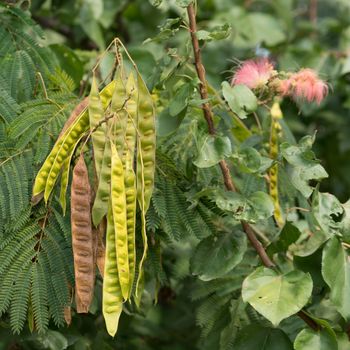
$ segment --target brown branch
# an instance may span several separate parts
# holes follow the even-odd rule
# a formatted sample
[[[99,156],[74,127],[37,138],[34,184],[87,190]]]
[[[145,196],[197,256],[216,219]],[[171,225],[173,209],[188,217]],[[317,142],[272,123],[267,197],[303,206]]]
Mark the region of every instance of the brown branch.
[[[187,9],[189,20],[189,26],[194,54],[195,66],[199,80],[200,80],[199,89],[200,95],[202,100],[208,100],[208,95],[207,86],[204,67],[201,58],[199,42],[196,34],[197,30],[196,21],[196,17],[193,4],[190,4]],[[267,267],[272,267],[275,265],[268,256],[262,245],[256,237],[254,231],[248,223],[242,220],[242,226],[249,240],[259,255],[263,263]],[[227,162],[223,160],[219,163],[224,180],[225,188],[229,191],[238,192],[232,180]],[[206,102],[202,104],[203,113],[208,125],[208,130],[210,135],[215,135],[216,133],[213,120],[211,108],[209,103]]]
[[[318,4],[318,0],[310,0],[309,9],[309,16],[310,20],[314,26],[315,24],[316,26],[317,20]]]
[[[197,29],[196,20],[196,16],[193,4],[192,2],[187,8],[187,10],[189,21],[189,28],[193,47],[196,72],[200,81],[199,88],[200,95],[202,100],[208,100],[208,93],[204,67],[202,63],[199,42],[196,35]],[[267,254],[263,246],[257,238],[253,229],[247,222],[242,220],[241,223],[243,229],[252,245],[256,251],[264,265],[269,268],[274,267],[275,265]],[[223,160],[219,163],[224,180],[225,188],[229,191],[238,192],[231,178],[229,167],[225,160]],[[209,102],[204,102],[202,105],[203,114],[207,122],[209,134],[212,135],[216,134],[211,108]],[[302,311],[297,314],[301,318],[314,330],[318,330],[319,328],[315,321]]]

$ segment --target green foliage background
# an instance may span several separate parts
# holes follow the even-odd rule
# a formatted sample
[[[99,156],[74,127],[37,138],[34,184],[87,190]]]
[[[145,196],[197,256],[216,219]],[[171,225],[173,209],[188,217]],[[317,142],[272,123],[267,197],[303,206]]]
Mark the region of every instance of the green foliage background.
[[[191,163],[197,158],[196,142],[204,140],[205,129],[197,97],[193,95],[193,69],[187,58],[192,54],[186,29],[180,27],[179,17],[186,17],[185,10],[177,5],[182,1],[108,0],[55,0],[49,1],[33,0],[26,13],[27,1],[2,3],[0,9],[0,208],[0,349],[155,349],[159,350],[206,349],[258,349],[251,337],[252,332],[259,341],[271,333],[271,343],[266,349],[292,349],[292,342],[305,325],[295,316],[283,321],[279,329],[275,329],[251,307],[243,306],[240,289],[243,279],[259,264],[254,252],[246,247],[245,235],[237,229],[233,235],[231,224],[218,204],[194,195],[207,186],[221,182],[217,168],[196,169]],[[29,204],[33,179],[78,98],[88,91],[88,75],[99,53],[116,35],[124,41],[151,89],[159,94],[161,105],[170,101],[169,110],[159,116],[158,126],[159,144],[157,157],[159,164],[155,191],[148,217],[148,230],[153,239],[147,267],[149,282],[140,310],[130,308],[123,314],[117,338],[113,340],[106,333],[101,312],[101,280],[97,280],[95,299],[89,316],[73,314],[72,326],[66,328],[62,310],[69,301],[70,293],[67,282],[73,283],[68,216],[63,220],[55,203],[44,230],[40,224],[48,217],[44,206],[32,210]],[[202,54],[209,84],[219,91],[222,81],[230,79],[238,62],[250,57],[270,55],[279,70],[296,70],[302,67],[314,67],[329,84],[331,92],[321,106],[298,104],[285,100],[282,106],[287,124],[297,140],[317,131],[313,150],[330,176],[321,183],[320,192],[332,192],[342,203],[350,197],[350,111],[350,3],[345,0],[318,0],[317,18],[310,17],[309,1],[277,0],[260,1],[198,0],[198,24],[205,42]],[[328,291],[320,272],[321,255],[316,246],[315,252],[306,258],[295,259],[294,263],[300,270],[311,273],[314,285],[313,293],[318,309],[315,316],[329,320],[332,325],[344,326],[338,311],[330,305],[328,298],[317,304]],[[223,248],[227,243],[240,246],[245,252],[239,259],[236,253],[224,267],[213,258],[208,264],[216,268],[203,267],[203,260],[210,247],[210,236],[219,231]],[[238,184],[246,196],[263,188],[262,180],[236,172]],[[326,212],[337,215],[337,201],[320,195],[329,207],[316,203],[321,216]],[[224,138],[233,127],[227,116],[219,126]],[[309,334],[304,330],[298,344],[307,344]],[[26,318],[34,321],[40,334],[30,332],[31,325]],[[347,349],[343,334],[338,339],[339,349]],[[112,59],[102,64],[101,75],[105,75]],[[266,118],[262,118],[263,129],[269,130]],[[254,122],[250,119],[246,122],[256,132]],[[219,271],[224,278],[210,279]],[[269,221],[263,229],[268,231],[272,225]],[[175,135],[167,136],[181,124]],[[13,288],[15,279],[22,281]],[[334,247],[327,243],[328,253]],[[325,331],[319,337],[330,337]],[[294,141],[292,136],[287,140],[291,145]],[[270,238],[277,234],[274,228]],[[171,124],[167,113],[172,114]],[[243,155],[238,151],[237,160]]]

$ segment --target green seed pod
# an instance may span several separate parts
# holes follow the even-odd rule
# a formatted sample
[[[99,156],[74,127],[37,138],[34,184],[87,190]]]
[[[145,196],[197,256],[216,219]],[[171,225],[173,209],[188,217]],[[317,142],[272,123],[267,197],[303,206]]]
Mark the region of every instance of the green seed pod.
[[[95,76],[93,77],[89,99],[89,108],[90,130],[94,129],[104,117],[104,111],[99,93],[97,82]],[[107,124],[103,123],[93,132],[92,137],[93,148],[96,173],[99,179],[106,139],[106,125]]]
[[[127,225],[127,234],[128,256],[129,266],[130,282],[130,286],[129,299],[131,293],[135,275],[136,263],[136,252],[135,235],[136,213],[136,177],[133,168],[133,164],[131,154],[128,150],[126,153],[125,166],[125,175],[124,179],[126,199]]]
[[[89,128],[89,116],[87,111],[85,110],[82,114],[78,116],[76,120],[62,135],[47,158],[37,176],[34,187],[33,197],[43,191],[43,183],[45,188],[44,199],[47,201],[52,191],[62,166],[64,160],[71,156],[71,153],[77,144]],[[116,83],[113,81],[101,91],[101,96],[103,108],[107,108],[109,102]],[[47,171],[48,175],[45,175]]]
[[[275,160],[277,158],[279,150],[279,132],[281,131],[281,127],[279,121],[283,116],[278,102],[275,101],[271,109],[271,120],[270,143],[270,157]],[[280,228],[284,225],[284,221],[280,206],[278,190],[278,164],[274,164],[271,168],[269,172],[269,192],[274,204],[274,217],[277,224]]]
[[[93,206],[92,211],[92,220],[95,227],[100,223],[102,219],[107,213],[110,194],[111,185],[111,150],[110,143],[106,141],[104,152],[103,159],[96,196]]]
[[[116,245],[117,263],[119,278],[123,296],[125,300],[129,297],[130,283],[128,252],[127,227],[126,199],[124,179],[124,172],[123,165],[115,146],[111,141],[111,152],[112,156],[111,173],[111,200],[114,224],[116,235]]]
[[[139,263],[139,273],[136,285],[136,298],[139,298],[139,286],[143,272],[143,264],[147,254],[148,244],[146,230],[146,213],[149,206],[154,184],[155,160],[155,143],[156,139],[155,130],[155,119],[153,101],[151,96],[140,74],[138,72],[137,79],[138,94],[137,113],[137,127],[139,135],[137,142],[137,196],[140,208],[141,208],[141,218],[142,224],[141,231],[143,240],[144,248],[142,257]]]

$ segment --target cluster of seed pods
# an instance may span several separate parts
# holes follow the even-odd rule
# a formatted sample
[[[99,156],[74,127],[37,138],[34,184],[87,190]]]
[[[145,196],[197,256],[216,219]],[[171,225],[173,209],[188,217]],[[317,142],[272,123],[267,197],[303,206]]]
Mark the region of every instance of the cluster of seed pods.
[[[47,204],[51,197],[57,180],[61,177],[61,185],[59,198],[64,214],[66,210],[66,194],[69,181],[70,168],[73,167],[73,176],[71,188],[71,216],[75,277],[76,308],[78,312],[88,312],[93,295],[95,276],[95,264],[97,264],[103,278],[103,312],[107,330],[113,337],[116,333],[123,303],[133,298],[139,303],[143,265],[147,253],[146,214],[149,205],[154,183],[155,153],[155,119],[152,98],[136,66],[127,74],[121,64],[117,69],[114,79],[100,91],[96,77],[93,78],[89,97],[80,103],[67,121],[53,148],[38,173],[33,187],[33,202],[38,202],[43,196]],[[136,257],[136,226],[137,202],[139,207],[142,225],[141,234],[143,245],[142,256]],[[91,162],[86,162],[88,157],[83,153],[90,139],[93,157]],[[105,241],[100,234],[106,226]],[[89,174],[96,174],[94,182],[89,178]],[[94,191],[90,191],[90,183],[95,184]],[[96,193],[91,204],[91,192]],[[88,167],[94,167],[91,172]],[[137,272],[138,278],[134,280]]]

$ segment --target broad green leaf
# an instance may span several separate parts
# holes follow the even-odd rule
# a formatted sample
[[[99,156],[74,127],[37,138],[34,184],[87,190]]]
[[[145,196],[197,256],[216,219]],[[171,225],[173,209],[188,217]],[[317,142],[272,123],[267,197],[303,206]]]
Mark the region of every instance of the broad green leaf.
[[[250,48],[263,43],[269,46],[274,46],[284,41],[286,37],[282,26],[278,20],[272,16],[268,14],[256,12],[247,13],[243,12],[233,24],[234,30],[235,30],[237,46],[240,47]]]
[[[279,274],[275,271],[271,269],[261,267],[257,269],[244,280],[242,287],[242,296],[244,301],[247,302],[272,323],[275,327],[284,319],[296,313],[301,310],[303,306],[307,303],[312,291],[312,280],[310,275],[297,270],[292,271],[285,274]]]
[[[267,194],[261,191],[254,192],[248,198],[236,192],[220,191],[216,191],[214,199],[219,208],[223,210],[232,212],[236,220],[245,220],[253,223],[259,220],[263,220],[268,218],[272,216],[274,209],[273,203],[271,197]]]
[[[189,83],[186,83],[181,86],[177,91],[175,95],[172,99],[169,105],[169,112],[171,116],[175,116],[182,112],[188,106],[188,102],[190,98],[193,91],[193,85]]]
[[[68,341],[64,335],[63,335],[59,332],[51,330],[48,330],[45,334],[39,335],[38,340],[39,342],[40,340],[40,345],[44,346],[46,348],[44,349],[55,350],[63,350],[67,348],[68,346]]]
[[[348,350],[349,348],[349,339],[347,334],[345,333],[337,333],[338,349],[339,350]]]
[[[340,223],[340,231],[343,236],[343,240],[347,242],[348,244],[350,241],[350,201],[349,199],[346,203],[342,204],[342,206],[344,210],[341,222]]]
[[[162,137],[167,136],[176,131],[181,124],[181,123],[186,115],[186,109],[184,110],[176,116],[174,117],[170,116],[168,107],[159,114],[156,120],[157,135]]]
[[[237,162],[239,167],[243,172],[250,173],[262,173],[266,171],[272,164],[273,160],[267,157],[262,156],[255,148],[251,147],[246,147],[239,150],[237,154],[233,154],[232,157]]]
[[[296,254],[300,256],[306,256],[313,253],[333,235],[338,234],[341,226],[340,222],[335,221],[335,218],[340,216],[343,212],[343,208],[336,197],[328,193],[321,193],[317,191],[314,194],[312,200],[312,210],[309,216],[309,223],[314,234],[309,238],[307,242],[296,251]]]
[[[305,329],[300,332],[295,340],[294,345],[294,350],[338,350],[338,345],[336,339],[329,334],[326,330],[321,330],[317,332],[310,329]]]
[[[158,7],[159,6],[162,4],[163,0],[149,0],[152,6]]]
[[[310,255],[302,256],[294,255],[293,260],[293,264],[295,268],[311,275],[313,282],[314,289],[320,290],[326,288],[326,285],[321,273],[322,257],[322,247]]]
[[[323,251],[322,268],[322,274],[325,281],[330,289],[330,299],[340,313],[346,320],[350,320],[350,266],[349,257],[339,240],[335,237],[334,237],[328,241]]]
[[[224,276],[227,273],[235,267],[242,259],[247,247],[246,235],[242,232],[237,232],[223,233],[216,236],[210,236],[202,240],[197,247],[191,261],[191,269],[193,274],[198,276],[202,281],[207,281]]]
[[[191,4],[194,0],[175,0],[176,4],[181,7],[186,7]]]
[[[159,30],[159,32],[155,37],[146,39],[143,43],[156,42],[163,42],[163,41],[168,39],[174,35],[179,29],[179,27],[181,20],[180,18],[168,18],[162,25],[158,26]]]
[[[209,41],[218,40],[222,40],[228,37],[231,33],[231,27],[228,23],[224,24],[225,25],[215,27],[209,31],[205,30],[201,30],[197,31],[196,35],[199,40]]]
[[[84,0],[80,9],[79,16],[79,23],[85,32],[99,47],[102,51],[105,47],[105,41],[100,24],[99,24],[98,20],[101,15],[103,11],[103,0]]]
[[[273,328],[263,327],[258,324],[253,324],[255,325],[250,325],[243,328],[238,335],[238,339],[234,346],[234,350],[293,350],[293,345],[288,337],[282,330]]]
[[[315,139],[309,135],[301,139],[298,145],[291,145],[287,143],[281,144],[280,149],[281,153],[289,164],[287,169],[291,182],[307,199],[312,194],[313,188],[309,184],[309,180],[320,180],[328,177],[328,174],[315,158],[315,156],[311,149],[311,147]]]
[[[226,81],[222,83],[222,91],[223,95],[229,106],[231,110],[235,113],[242,119],[246,118],[247,114],[251,113],[257,109],[257,99],[253,92],[245,85],[236,85],[232,87]]]
[[[199,150],[197,159],[194,162],[195,165],[200,168],[205,168],[210,167],[216,165],[218,162],[231,154],[231,143],[229,138],[225,136],[212,136],[208,135],[204,140]]]
[[[267,248],[268,254],[273,254],[281,252],[286,252],[291,244],[297,241],[298,238],[300,237],[301,233],[298,228],[294,226],[291,222],[287,221],[279,234],[279,235],[276,241],[272,242]]]

